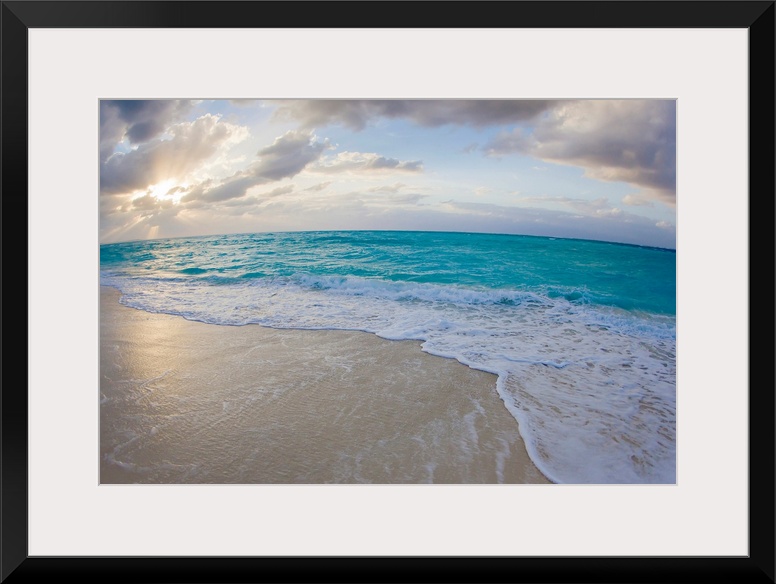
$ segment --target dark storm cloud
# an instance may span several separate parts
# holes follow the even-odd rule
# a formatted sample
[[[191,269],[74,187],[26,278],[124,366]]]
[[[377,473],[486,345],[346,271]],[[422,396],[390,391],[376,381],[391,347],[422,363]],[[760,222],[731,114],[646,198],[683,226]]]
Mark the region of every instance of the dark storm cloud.
[[[519,122],[531,119],[562,102],[554,100],[282,100],[275,115],[281,119],[291,119],[299,121],[304,128],[312,128],[329,124],[338,124],[360,131],[371,121],[381,118],[407,119],[422,126],[431,127],[449,124],[481,126]]]
[[[139,144],[149,141],[162,133],[171,124],[182,119],[190,110],[193,103],[189,100],[100,100],[100,160],[104,161],[112,154],[117,144],[123,141],[125,137],[133,144]]]
[[[196,200],[212,202],[223,201],[244,196],[251,187],[292,177],[299,173],[310,163],[316,161],[329,146],[328,141],[319,142],[312,133],[299,131],[288,131],[268,146],[258,151],[259,160],[245,171],[238,172],[215,187],[207,188],[195,187],[182,198],[185,203]]]
[[[540,119],[530,134],[519,128],[500,134],[484,148],[487,154],[496,156],[512,153],[524,154],[552,162],[582,167],[588,177],[602,180],[627,182],[645,189],[650,197],[672,205],[675,201],[676,165],[676,108],[674,100],[591,100],[571,103],[555,109],[547,116]]]

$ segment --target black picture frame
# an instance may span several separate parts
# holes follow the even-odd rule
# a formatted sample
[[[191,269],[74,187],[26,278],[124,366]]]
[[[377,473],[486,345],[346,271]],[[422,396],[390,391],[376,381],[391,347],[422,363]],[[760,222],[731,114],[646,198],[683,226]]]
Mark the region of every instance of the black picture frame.
[[[422,2],[413,2],[410,20],[404,10],[382,10],[388,2],[122,1],[27,1],[2,1],[2,154],[3,263],[7,286],[2,288],[7,314],[28,312],[27,257],[17,242],[27,242],[28,194],[27,71],[27,34],[29,28],[211,28],[264,28],[270,18],[273,27],[347,27],[341,13],[348,11],[360,28],[464,27],[569,28],[743,28],[749,32],[749,294],[750,308],[749,331],[749,554],[745,557],[189,557],[28,557],[27,484],[28,411],[26,381],[28,356],[28,331],[14,321],[6,325],[5,349],[6,373],[2,396],[0,581],[7,582],[155,582],[524,582],[774,582],[774,95],[774,1],[558,1],[448,2],[423,9]]]

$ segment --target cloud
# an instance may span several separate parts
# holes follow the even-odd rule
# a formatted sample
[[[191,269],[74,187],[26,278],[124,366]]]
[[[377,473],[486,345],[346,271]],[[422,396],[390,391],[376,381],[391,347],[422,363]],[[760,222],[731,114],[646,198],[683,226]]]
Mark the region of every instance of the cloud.
[[[500,134],[484,147],[486,154],[493,156],[517,153],[536,157],[549,162],[582,167],[587,177],[608,181],[621,181],[644,188],[643,196],[659,200],[672,206],[675,202],[675,168],[676,106],[674,100],[585,100],[560,104],[538,120],[531,133],[521,127]]]
[[[268,198],[272,198],[283,195],[292,193],[295,189],[294,185],[285,185],[287,186],[278,187],[268,192],[259,194],[258,197],[267,199]]]
[[[261,149],[258,153],[260,160],[253,168],[251,172],[255,175],[270,180],[278,180],[298,174],[310,163],[316,161],[329,146],[328,141],[318,142],[314,134],[302,131],[291,130],[276,139],[271,145]]]
[[[182,119],[190,110],[193,104],[190,100],[100,100],[100,159],[102,163],[114,152],[115,146],[126,138],[130,144],[140,144],[148,141],[163,133],[168,126]]]
[[[523,128],[515,128],[510,131],[502,131],[487,144],[483,148],[487,156],[501,156],[516,153],[527,153],[534,144],[531,138]]]
[[[623,216],[624,212],[620,209],[615,207],[616,208],[600,209],[596,210],[596,215],[603,217],[619,217]]]
[[[509,207],[492,204],[449,201],[442,204],[418,204],[424,196],[413,193],[400,193],[377,196],[355,192],[327,195],[299,191],[298,195],[263,199],[253,196],[230,200],[222,204],[196,207],[177,205],[172,208],[153,211],[122,213],[117,210],[102,223],[101,242],[149,237],[172,237],[195,234],[312,229],[353,229],[354,224],[363,229],[404,229],[504,233],[603,240],[671,248],[675,248],[675,230],[671,224],[624,213],[586,216],[571,212],[533,207]],[[118,197],[103,198],[105,204],[114,202]],[[156,231],[149,231],[155,224],[161,227]]]
[[[156,198],[149,194],[143,196],[132,200],[132,207],[135,209],[140,209],[144,210],[155,209],[159,207],[159,202]]]
[[[309,170],[322,173],[338,173],[342,172],[359,173],[388,172],[407,172],[411,173],[422,172],[423,168],[422,161],[401,161],[397,159],[384,157],[375,153],[347,152],[340,153],[335,157],[322,160]]]
[[[367,189],[336,193],[330,193],[315,197],[300,198],[292,203],[309,210],[324,210],[338,213],[340,209],[344,209],[356,206],[362,208],[376,210],[405,205],[415,205],[420,201],[429,197],[429,195],[415,192],[377,192]]]
[[[377,193],[394,194],[407,186],[403,183],[398,183],[398,182],[391,185],[386,185],[375,187],[370,188],[366,191],[373,193]]]
[[[181,201],[186,202],[197,200],[208,202],[218,202],[244,196],[248,189],[261,183],[266,181],[258,177],[244,173],[238,173],[219,184],[211,188],[203,188],[198,185],[191,189],[187,194],[182,197]]]
[[[328,201],[334,201],[340,205],[348,205],[350,201],[356,202],[361,207],[372,209],[384,209],[393,208],[397,206],[413,206],[418,204],[421,200],[429,198],[429,195],[415,192],[402,193],[394,191],[390,192],[371,191],[371,188],[368,192],[378,192],[381,196],[364,196],[363,191],[357,191],[341,194],[337,197],[329,197]]]
[[[185,192],[187,190],[185,187],[181,186],[175,186],[168,190],[166,194],[168,196],[181,192]]]
[[[518,200],[525,203],[538,203],[543,205],[549,203],[556,203],[570,208],[577,212],[588,214],[604,212],[611,209],[608,199],[603,197],[594,200],[582,199],[560,196],[536,196],[532,197],[522,197]]]
[[[304,189],[305,191],[316,192],[320,191],[326,188],[332,184],[332,181],[325,181],[312,186],[308,187]]]
[[[364,129],[369,123],[381,118],[405,119],[422,126],[432,127],[450,124],[482,127],[495,124],[514,123],[531,119],[561,102],[553,100],[352,100],[285,100],[277,102],[279,106],[274,115],[279,119],[300,121],[302,127],[311,128],[331,124],[342,125],[355,130]]]
[[[141,189],[165,180],[182,178],[188,173],[198,168],[201,163],[214,155],[219,147],[237,130],[236,126],[220,121],[218,117],[207,114],[192,122],[186,122],[171,126],[167,131],[170,135],[170,139],[156,140],[144,143],[133,150],[115,153],[101,165],[100,176],[100,186],[101,194],[106,195],[128,192]]]
[[[646,197],[633,194],[629,194],[622,198],[622,203],[629,206],[646,206],[653,207],[654,203],[650,199]]]
[[[257,154],[259,159],[246,170],[237,173],[215,186],[203,185],[192,188],[181,200],[185,202],[199,201],[216,202],[244,196],[252,187],[294,176],[306,168],[309,164],[318,160],[324,151],[330,147],[328,141],[318,141],[316,136],[310,132],[291,130],[275,139],[272,144],[259,150]]]
[[[388,202],[394,205],[417,205],[420,201],[429,197],[429,195],[417,193],[409,193],[403,194],[397,193],[389,196],[387,199]]]
[[[536,124],[532,130],[527,127],[513,127],[496,136],[482,148],[490,157],[516,153],[532,156],[551,162],[582,167],[589,178],[633,184],[644,189],[643,196],[671,205],[675,204],[675,101],[671,100],[285,100],[277,101],[276,118],[297,120],[305,129],[335,123],[358,131],[381,118],[405,119],[421,126],[434,127],[450,124],[483,127],[499,124],[524,126],[529,121]]]
[[[466,230],[508,233],[557,237],[612,241],[674,249],[676,244],[675,232],[669,224],[661,225],[646,217],[626,213],[619,209],[602,209],[600,213],[584,216],[564,211],[551,210],[534,207],[510,207],[481,203],[469,203],[450,201],[442,206],[449,213],[461,216],[458,223],[466,226]]]

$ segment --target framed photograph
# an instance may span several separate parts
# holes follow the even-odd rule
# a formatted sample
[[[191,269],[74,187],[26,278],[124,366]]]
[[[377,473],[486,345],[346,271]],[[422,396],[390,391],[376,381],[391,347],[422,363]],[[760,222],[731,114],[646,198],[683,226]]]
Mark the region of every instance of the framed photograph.
[[[35,582],[66,577],[99,582],[399,581],[476,582],[633,581],[774,582],[774,405],[772,361],[774,213],[774,2],[521,2],[389,3],[11,1],[2,3],[2,187],[6,227],[6,306],[27,310],[26,336],[6,335],[6,354],[25,353],[26,391],[7,380],[2,395],[2,582]],[[365,8],[381,17],[343,27],[341,12]]]

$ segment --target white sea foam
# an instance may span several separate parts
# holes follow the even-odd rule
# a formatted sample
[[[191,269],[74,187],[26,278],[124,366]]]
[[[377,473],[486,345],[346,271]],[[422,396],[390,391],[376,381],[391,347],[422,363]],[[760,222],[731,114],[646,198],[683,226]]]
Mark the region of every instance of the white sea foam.
[[[498,375],[497,391],[518,424],[531,458],[547,477],[558,483],[674,483],[675,475],[675,318],[635,313],[565,299],[507,290],[481,290],[429,284],[399,283],[353,278],[295,276],[290,278],[256,279],[222,285],[193,280],[126,279],[103,273],[102,283],[120,288],[124,305],[149,311],[176,314],[192,320],[225,325],[258,324],[278,328],[363,330],[392,340],[411,339],[423,341],[423,350]]]

